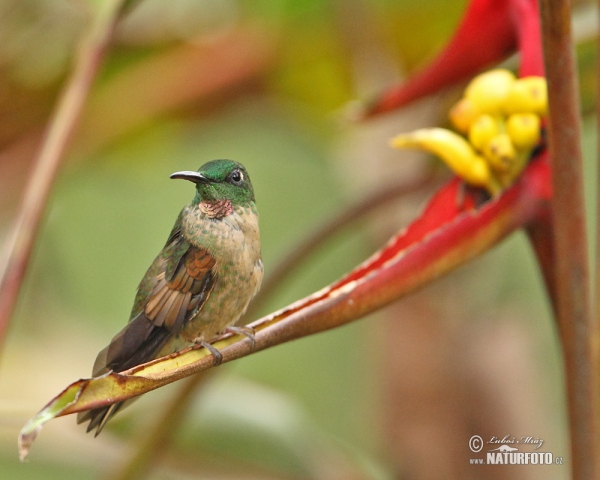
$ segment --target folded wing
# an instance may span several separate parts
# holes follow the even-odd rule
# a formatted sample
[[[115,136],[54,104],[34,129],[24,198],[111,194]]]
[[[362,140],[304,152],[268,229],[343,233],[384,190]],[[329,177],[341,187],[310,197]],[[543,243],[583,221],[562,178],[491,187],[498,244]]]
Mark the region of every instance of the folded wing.
[[[181,234],[180,230],[174,229],[166,245],[150,267],[139,286],[129,323],[114,337],[108,346],[99,353],[94,366],[93,375],[97,376],[110,371],[120,372],[155,358],[171,337],[179,332],[189,319],[193,318],[206,302],[214,285],[214,259],[207,250],[191,245]],[[79,413],[77,421],[81,423],[90,420],[87,431],[96,428],[96,435],[100,432],[108,419],[122,407],[122,402],[110,406]]]

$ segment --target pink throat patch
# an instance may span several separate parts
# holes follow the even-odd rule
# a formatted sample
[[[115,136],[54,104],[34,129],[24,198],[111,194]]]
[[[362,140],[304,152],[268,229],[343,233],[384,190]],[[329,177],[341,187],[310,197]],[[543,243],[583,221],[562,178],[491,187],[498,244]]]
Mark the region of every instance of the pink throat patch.
[[[215,218],[219,219],[223,217],[227,216],[233,213],[234,209],[232,204],[230,200],[221,200],[213,202],[203,201],[199,204],[200,210],[210,218]]]

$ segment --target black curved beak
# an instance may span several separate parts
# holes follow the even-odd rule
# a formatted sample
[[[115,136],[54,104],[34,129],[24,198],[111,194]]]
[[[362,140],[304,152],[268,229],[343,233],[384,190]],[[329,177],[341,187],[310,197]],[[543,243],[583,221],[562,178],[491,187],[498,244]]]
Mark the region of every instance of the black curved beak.
[[[170,179],[184,179],[192,182],[197,184],[201,183],[202,184],[208,184],[212,181],[206,177],[199,172],[191,171],[179,171],[181,172],[176,172],[170,175]]]

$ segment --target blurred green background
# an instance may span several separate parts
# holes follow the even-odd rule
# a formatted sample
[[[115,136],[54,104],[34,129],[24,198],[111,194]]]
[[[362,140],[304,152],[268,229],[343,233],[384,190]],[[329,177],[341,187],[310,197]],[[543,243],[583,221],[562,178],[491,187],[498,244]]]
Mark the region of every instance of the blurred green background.
[[[180,385],[174,384],[148,395],[114,419],[96,440],[70,417],[50,421],[38,439],[26,464],[18,463],[16,439],[22,425],[70,382],[89,375],[96,355],[127,320],[138,282],[163,244],[180,209],[193,195],[192,186],[167,179],[176,170],[194,170],[212,158],[231,158],[245,163],[252,177],[259,205],[265,274],[312,231],[364,196],[401,180],[417,181],[434,159],[388,150],[387,140],[392,134],[421,126],[445,123],[444,111],[460,94],[460,87],[363,126],[344,123],[342,109],[352,99],[369,97],[428,62],[448,39],[460,18],[466,1],[222,0],[145,0],[121,22],[47,206],[47,214],[0,362],[0,477],[16,479],[114,478]],[[516,234],[484,257],[380,313],[337,330],[274,348],[220,367],[195,396],[192,407],[170,445],[163,447],[148,479],[224,478],[358,478],[568,478],[568,467],[481,470],[468,465],[467,439],[473,434],[540,436],[554,456],[567,455],[561,364],[554,327],[537,268],[523,234]],[[4,237],[17,208],[48,116],[69,71],[78,39],[84,34],[98,2],[89,0],[0,0],[0,239]],[[265,314],[319,289],[352,268],[417,215],[432,188],[379,211],[328,241],[282,285],[257,315]],[[588,27],[589,3],[577,5],[589,205],[593,205],[595,140],[595,30]]]

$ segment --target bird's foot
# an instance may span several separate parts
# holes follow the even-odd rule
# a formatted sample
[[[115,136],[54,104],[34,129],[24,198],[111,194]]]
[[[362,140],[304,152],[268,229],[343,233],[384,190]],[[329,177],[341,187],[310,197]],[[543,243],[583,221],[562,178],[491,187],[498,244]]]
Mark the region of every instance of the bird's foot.
[[[225,329],[225,332],[229,333],[240,334],[246,336],[250,340],[251,344],[251,348],[254,349],[256,341],[255,336],[256,331],[253,327],[247,326],[238,327],[236,326],[230,326]]]
[[[194,344],[200,345],[210,351],[214,358],[213,362],[213,366],[218,366],[222,363],[223,357],[220,351],[215,347],[208,342],[204,341],[203,337],[199,337],[194,340]]]

